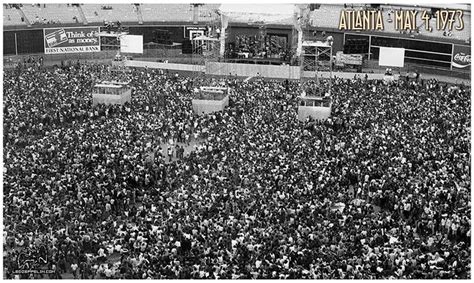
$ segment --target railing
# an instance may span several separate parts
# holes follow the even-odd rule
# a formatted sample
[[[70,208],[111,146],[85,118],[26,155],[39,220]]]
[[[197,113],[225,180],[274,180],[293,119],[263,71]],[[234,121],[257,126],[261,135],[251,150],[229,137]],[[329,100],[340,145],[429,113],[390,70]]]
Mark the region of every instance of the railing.
[[[4,56],[4,67],[9,68],[13,67],[24,58],[33,57],[43,57],[44,61],[44,65],[60,65],[62,61],[64,65],[77,60],[83,61],[94,61],[110,63],[117,53],[117,50],[104,51],[92,53],[55,54],[44,54],[40,53],[20,55]],[[150,48],[145,47],[143,54],[124,54],[132,57],[136,60],[155,62],[162,62],[186,64],[191,64],[200,66],[205,65],[206,61],[194,57],[190,54],[181,54],[180,48],[170,48],[166,47]],[[466,70],[458,69],[449,70],[449,69],[438,68],[411,63],[407,63],[404,68],[393,69],[397,74],[399,70],[403,74],[412,72],[457,78],[466,80],[470,80],[471,76],[469,67]],[[378,60],[370,60],[367,65],[363,69],[361,73],[383,73],[387,67],[378,66]],[[256,68],[261,66],[255,65]],[[250,63],[248,62],[240,62],[243,63]]]
[[[314,99],[313,99],[306,97],[300,99],[300,106],[311,107],[330,107],[331,105],[331,100],[330,98]]]
[[[88,25],[88,21],[85,15],[83,10],[82,9],[80,4],[77,4],[75,5],[78,11],[82,21],[84,25]]]
[[[28,27],[31,27],[31,23],[30,21],[24,12],[21,8],[22,7],[17,6],[19,7],[16,8],[21,17],[22,18],[23,18]]]
[[[408,64],[405,68],[406,73],[407,72],[415,72],[419,73],[432,74],[441,76],[445,76],[454,77],[462,79],[470,80],[471,78],[470,68],[466,68],[466,70],[458,69],[453,68],[452,70],[439,68],[434,67],[430,66],[415,64]]]
[[[193,95],[193,99],[200,100],[223,100],[227,95],[228,94],[222,93],[212,93],[208,92],[204,93],[200,92]]]

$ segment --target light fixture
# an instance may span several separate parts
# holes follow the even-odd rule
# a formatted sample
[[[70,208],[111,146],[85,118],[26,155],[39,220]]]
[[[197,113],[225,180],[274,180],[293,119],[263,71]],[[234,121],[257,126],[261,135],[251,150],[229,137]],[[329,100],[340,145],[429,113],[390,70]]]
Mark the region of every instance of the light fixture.
[[[329,44],[331,47],[332,45],[334,41],[334,40],[333,36],[328,36],[326,39],[326,40]]]

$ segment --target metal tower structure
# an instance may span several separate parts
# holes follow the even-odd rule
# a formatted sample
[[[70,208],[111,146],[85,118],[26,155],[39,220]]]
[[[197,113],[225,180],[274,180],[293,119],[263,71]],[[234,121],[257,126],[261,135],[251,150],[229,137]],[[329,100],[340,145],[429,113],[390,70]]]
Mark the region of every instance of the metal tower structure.
[[[120,31],[115,29],[113,30],[108,30],[107,32],[106,28],[102,27],[100,29],[99,38],[101,46],[101,50],[120,50],[120,38],[121,36],[129,34],[128,29],[129,28],[122,28]]]
[[[195,21],[193,22],[207,27],[205,34],[194,38],[190,38],[192,50],[191,55],[193,67],[194,78],[199,78],[205,75],[206,71],[209,72],[209,68],[213,67],[209,62],[218,62],[220,54],[220,43],[219,39],[221,26],[220,16],[213,11],[205,16],[199,16],[199,22]],[[193,4],[195,11],[203,4]],[[195,12],[194,18],[196,19],[196,15],[201,13]]]
[[[332,84],[332,48],[333,40],[332,36],[326,36],[325,32],[318,32],[312,24],[311,17],[311,12],[308,5],[300,10],[300,20],[299,20],[302,32],[302,48],[300,58],[300,81],[301,93],[305,95],[322,96],[327,92],[329,92]],[[320,72],[330,72],[329,89],[321,89],[320,79],[319,81]]]

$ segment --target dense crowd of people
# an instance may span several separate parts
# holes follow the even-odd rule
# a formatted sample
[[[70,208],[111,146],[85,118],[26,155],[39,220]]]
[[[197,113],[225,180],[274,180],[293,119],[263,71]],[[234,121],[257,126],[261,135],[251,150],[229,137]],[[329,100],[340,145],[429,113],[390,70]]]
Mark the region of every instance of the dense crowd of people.
[[[256,79],[252,80],[193,78],[150,69],[135,69],[120,74],[132,87],[132,104],[92,107],[91,90],[95,82],[114,76],[109,66],[90,64],[77,64],[49,69],[30,67],[4,71],[4,278],[60,278],[68,274],[75,278],[182,279],[243,278],[294,279],[470,278],[470,88],[465,86],[450,86],[434,81],[399,81],[392,84],[361,79],[336,79],[332,84],[332,117],[326,121],[297,121],[299,83]],[[192,113],[191,98],[196,86],[232,86],[231,103],[225,111],[206,115]],[[193,150],[185,156],[175,145],[195,143]],[[159,149],[162,144],[173,145],[169,153]],[[35,273],[30,270],[47,270]]]

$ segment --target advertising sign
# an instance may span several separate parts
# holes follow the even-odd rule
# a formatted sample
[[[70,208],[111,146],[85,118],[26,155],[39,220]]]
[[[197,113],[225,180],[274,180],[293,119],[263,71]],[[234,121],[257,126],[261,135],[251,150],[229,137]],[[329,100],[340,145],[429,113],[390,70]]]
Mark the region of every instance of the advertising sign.
[[[403,67],[404,63],[405,49],[403,48],[380,47],[379,58],[379,66],[399,67]]]
[[[205,31],[208,29],[206,27],[188,26],[184,27],[185,30],[184,33],[185,38],[187,36],[190,38],[188,39],[193,39],[193,38],[205,35]]]
[[[363,61],[363,56],[360,54],[344,54],[343,51],[340,51],[336,52],[336,63],[334,63],[338,66],[351,65],[362,65]]]
[[[45,54],[77,53],[90,52],[96,52],[100,51],[99,28],[97,27],[75,27],[73,28],[49,28],[43,29],[44,35]]]
[[[470,66],[471,64],[471,54],[470,47],[468,46],[458,45],[454,45],[452,62],[452,67],[457,68],[466,68]]]
[[[126,53],[138,53],[143,54],[143,36],[141,35],[125,35],[120,38],[120,48],[121,52]]]

